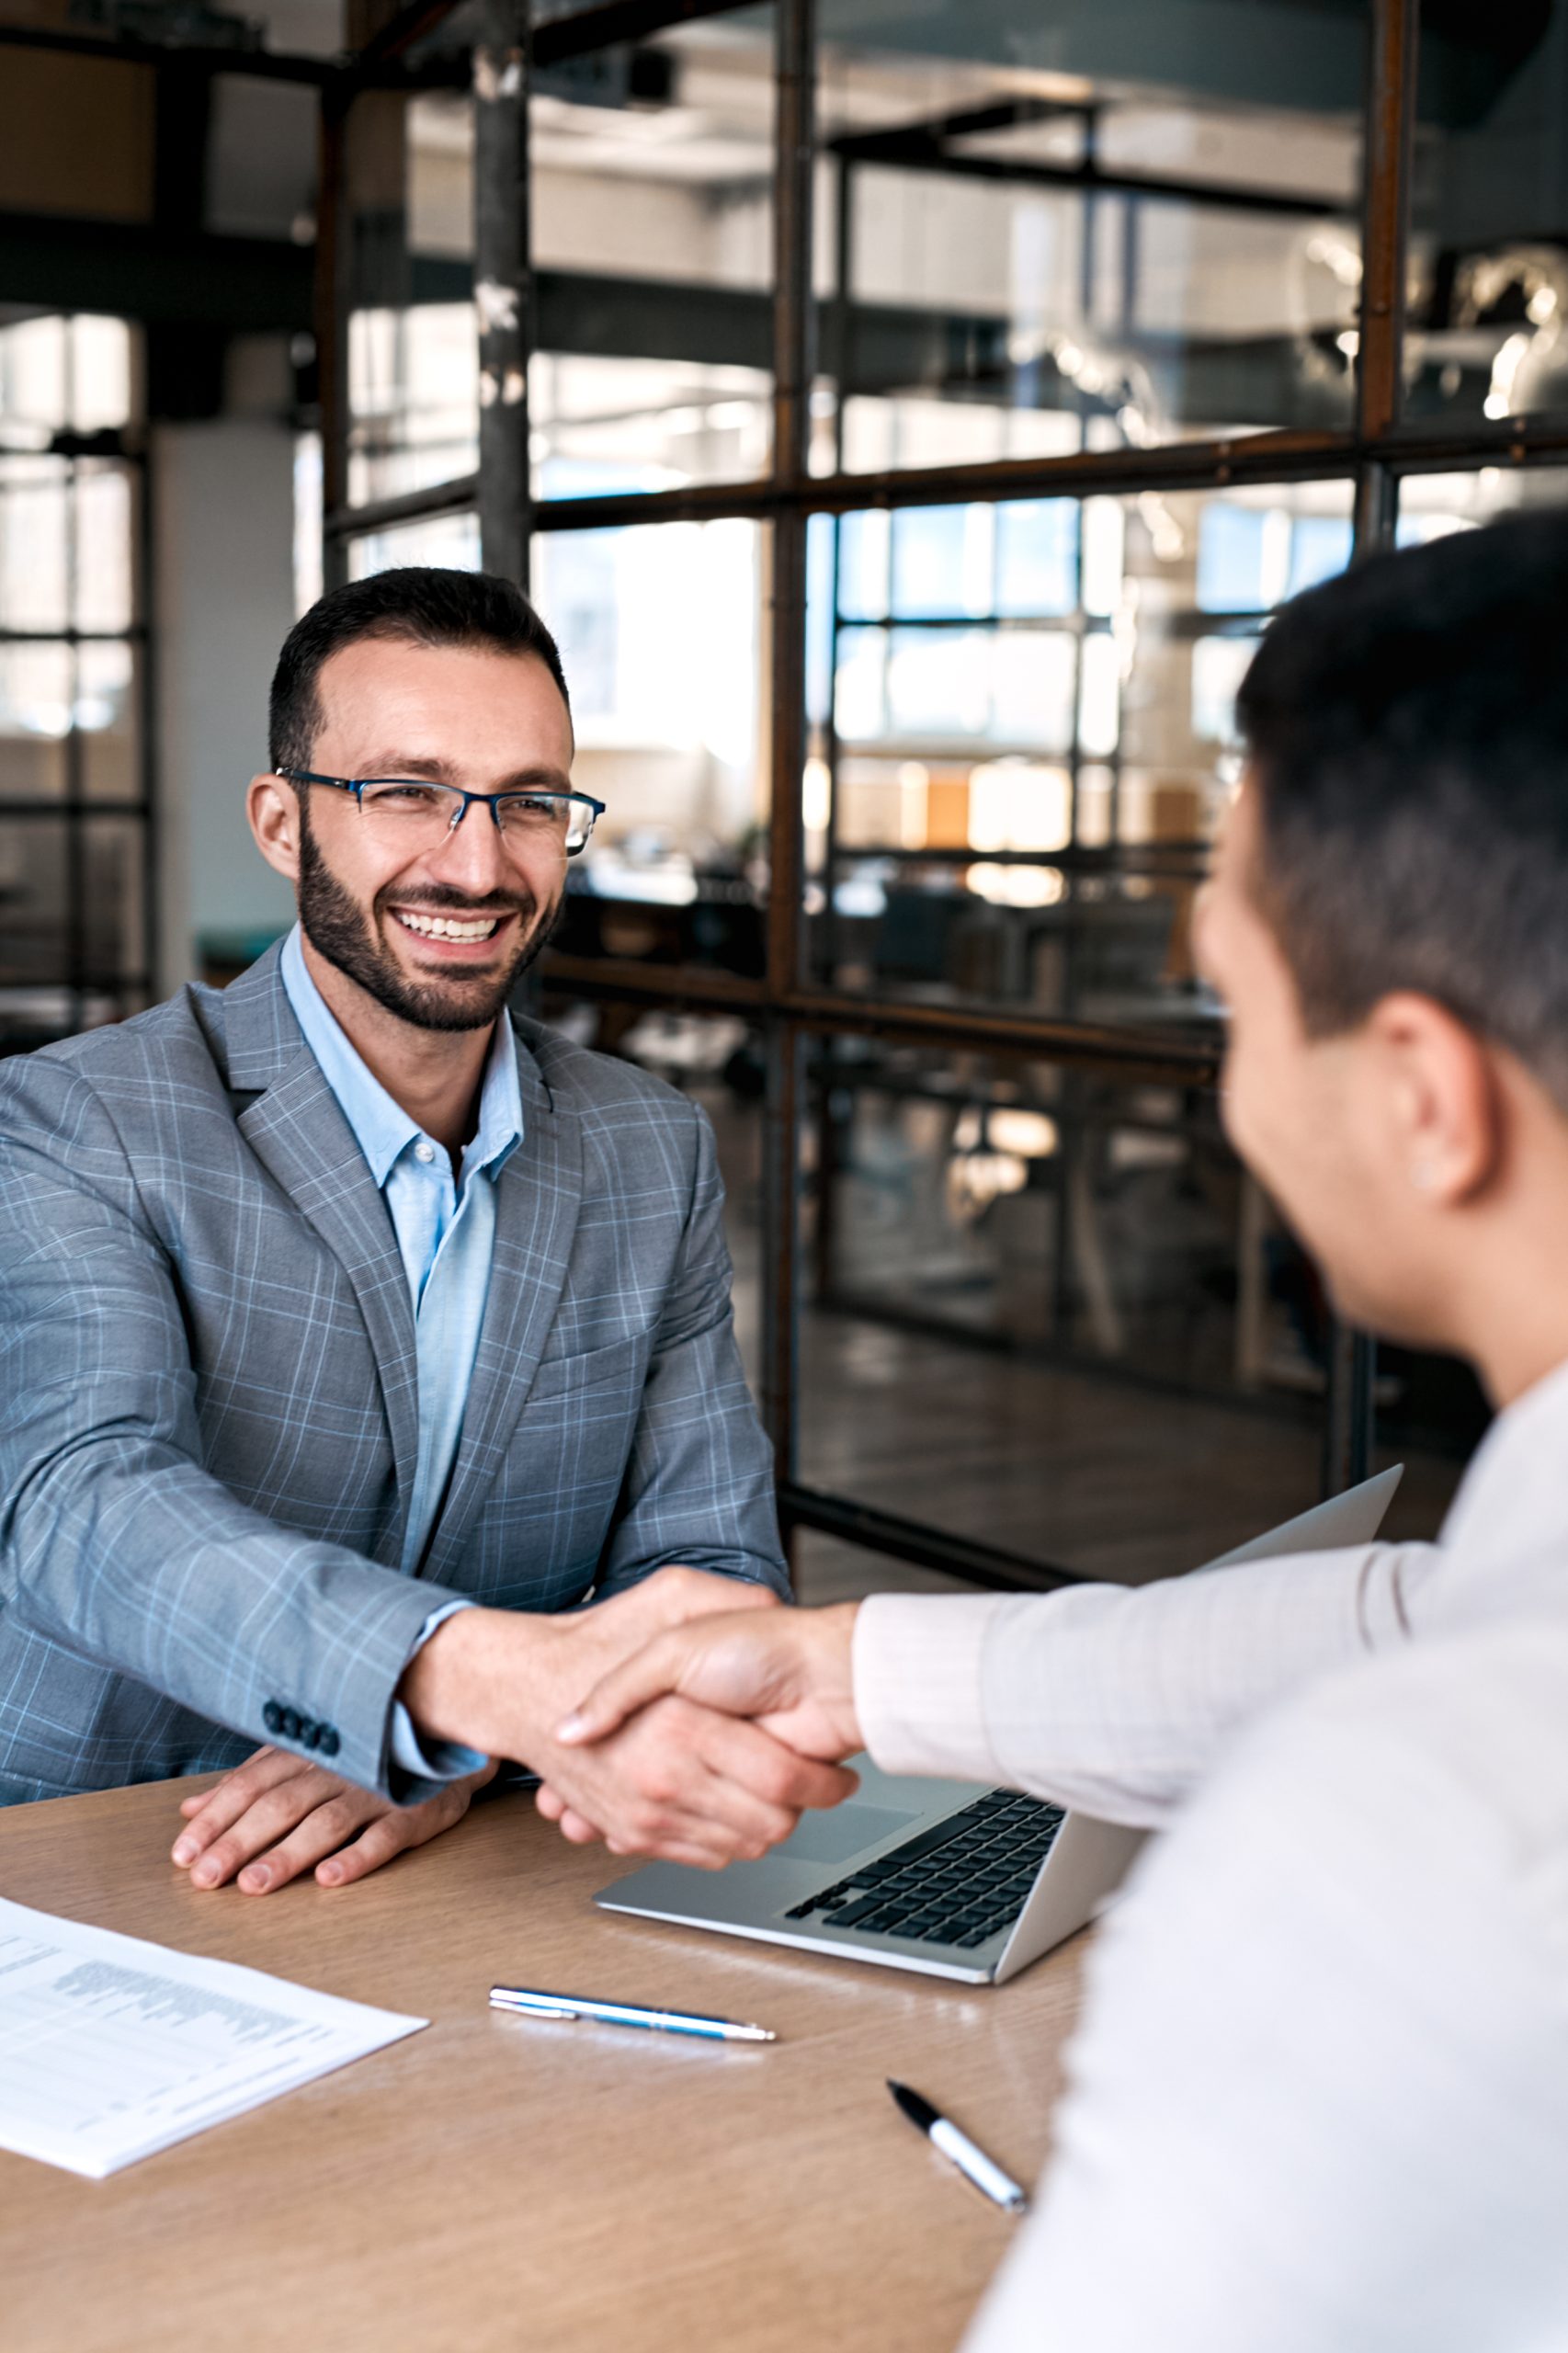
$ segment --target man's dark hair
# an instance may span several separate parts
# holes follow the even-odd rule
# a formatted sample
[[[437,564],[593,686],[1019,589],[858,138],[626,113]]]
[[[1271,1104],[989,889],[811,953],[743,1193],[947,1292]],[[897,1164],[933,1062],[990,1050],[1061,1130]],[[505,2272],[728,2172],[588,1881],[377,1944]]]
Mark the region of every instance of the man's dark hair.
[[[426,647],[476,648],[519,655],[531,654],[542,662],[570,708],[566,683],[556,642],[522,589],[503,577],[447,569],[411,567],[390,570],[327,592],[301,618],[284,642],[272,682],[269,707],[269,760],[274,770],[309,769],[312,765],[312,748],[321,718],[317,686],[323,665],[346,646],[369,638],[393,639]]]
[[[1272,624],[1242,685],[1237,710],[1259,791],[1260,847],[1253,885],[1294,976],[1309,1033],[1328,1036],[1355,1027],[1386,992],[1410,988],[1439,1001],[1469,1027],[1514,1052],[1568,1109],[1568,516],[1540,512],[1371,560],[1293,601]]]

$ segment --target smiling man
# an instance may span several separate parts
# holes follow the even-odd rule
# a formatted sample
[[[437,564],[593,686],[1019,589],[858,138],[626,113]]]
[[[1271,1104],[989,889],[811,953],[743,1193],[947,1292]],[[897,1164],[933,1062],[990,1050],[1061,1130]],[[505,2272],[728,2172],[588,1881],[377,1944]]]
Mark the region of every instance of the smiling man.
[[[300,926],[224,993],[193,985],[139,1018],[0,1065],[0,1802],[233,1767],[215,1791],[191,1799],[173,1853],[198,1883],[267,1893],[305,1868],[340,1883],[450,1824],[503,1757],[550,1774],[610,1836],[710,1864],[756,1851],[851,1784],[760,1733],[675,1701],[580,1768],[549,1729],[592,1675],[676,1620],[783,1593],[768,1453],[737,1360],[712,1137],[701,1112],[663,1085],[508,1015],[509,993],[545,941],[599,805],[574,790],[567,690],[554,642],[519,590],[489,577],[412,569],[385,574],[325,597],[290,633],[272,687],[270,768],[251,782],[248,813],[262,857],[297,885]]]

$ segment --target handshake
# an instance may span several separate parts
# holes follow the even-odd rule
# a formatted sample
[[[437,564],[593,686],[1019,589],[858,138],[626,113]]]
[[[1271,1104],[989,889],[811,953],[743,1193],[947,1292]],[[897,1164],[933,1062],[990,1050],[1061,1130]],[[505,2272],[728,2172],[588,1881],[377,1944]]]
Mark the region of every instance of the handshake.
[[[709,1868],[757,1858],[792,1831],[803,1809],[832,1807],[858,1787],[841,1761],[863,1745],[852,1704],[851,1644],[857,1604],[808,1611],[786,1608],[764,1588],[684,1568],[666,1568],[593,1608],[549,1618],[472,1607],[444,1621],[406,1668],[397,1693],[425,1743],[455,1743],[485,1756],[485,1765],[418,1805],[400,1808],[289,1752],[265,1746],[205,1793],[187,1797],[172,1858],[202,1888],[236,1881],[244,1893],[267,1893],[309,1870],[322,1885],[343,1885],[451,1826],[507,1757],[539,1773],[538,1808],[569,1840]]]

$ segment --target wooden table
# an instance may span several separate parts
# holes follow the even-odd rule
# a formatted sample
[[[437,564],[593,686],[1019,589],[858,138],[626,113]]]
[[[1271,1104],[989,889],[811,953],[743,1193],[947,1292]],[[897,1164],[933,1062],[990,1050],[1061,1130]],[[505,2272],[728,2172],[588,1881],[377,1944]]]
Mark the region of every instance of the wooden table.
[[[519,2353],[919,2352],[951,2347],[1017,2225],[962,2182],[896,2112],[882,2085],[890,2074],[916,2084],[1027,2182],[1042,2164],[1062,2046],[1077,2006],[1082,1937],[1004,1989],[978,1991],[596,1913],[589,1894],[625,1866],[564,1845],[519,1795],[479,1804],[459,1828],[359,1885],[333,1893],[306,1882],[265,1898],[198,1892],[166,1860],[187,1783],[144,1786],[0,1812],[0,1893],[22,1904],[290,1977],[340,1995],[430,2018],[428,2030],[97,2184],[0,2151],[0,2343],[7,2353],[232,2353],[300,2346],[333,2353]],[[715,2046],[643,2033],[525,2020],[489,2011],[485,1993],[495,1981],[541,1984],[763,2021],[782,2038],[773,2047]]]

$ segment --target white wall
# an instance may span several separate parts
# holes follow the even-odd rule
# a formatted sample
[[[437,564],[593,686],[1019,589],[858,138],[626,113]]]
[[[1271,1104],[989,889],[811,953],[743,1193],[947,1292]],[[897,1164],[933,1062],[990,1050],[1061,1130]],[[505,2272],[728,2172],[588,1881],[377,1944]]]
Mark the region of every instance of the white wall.
[[[165,994],[195,972],[197,937],[206,931],[255,932],[283,928],[292,917],[292,892],[260,860],[243,814],[244,786],[267,758],[267,691],[278,650],[293,621],[293,438],[282,425],[246,418],[158,427],[152,450],[159,742],[157,785],[162,847],[159,993]]]

